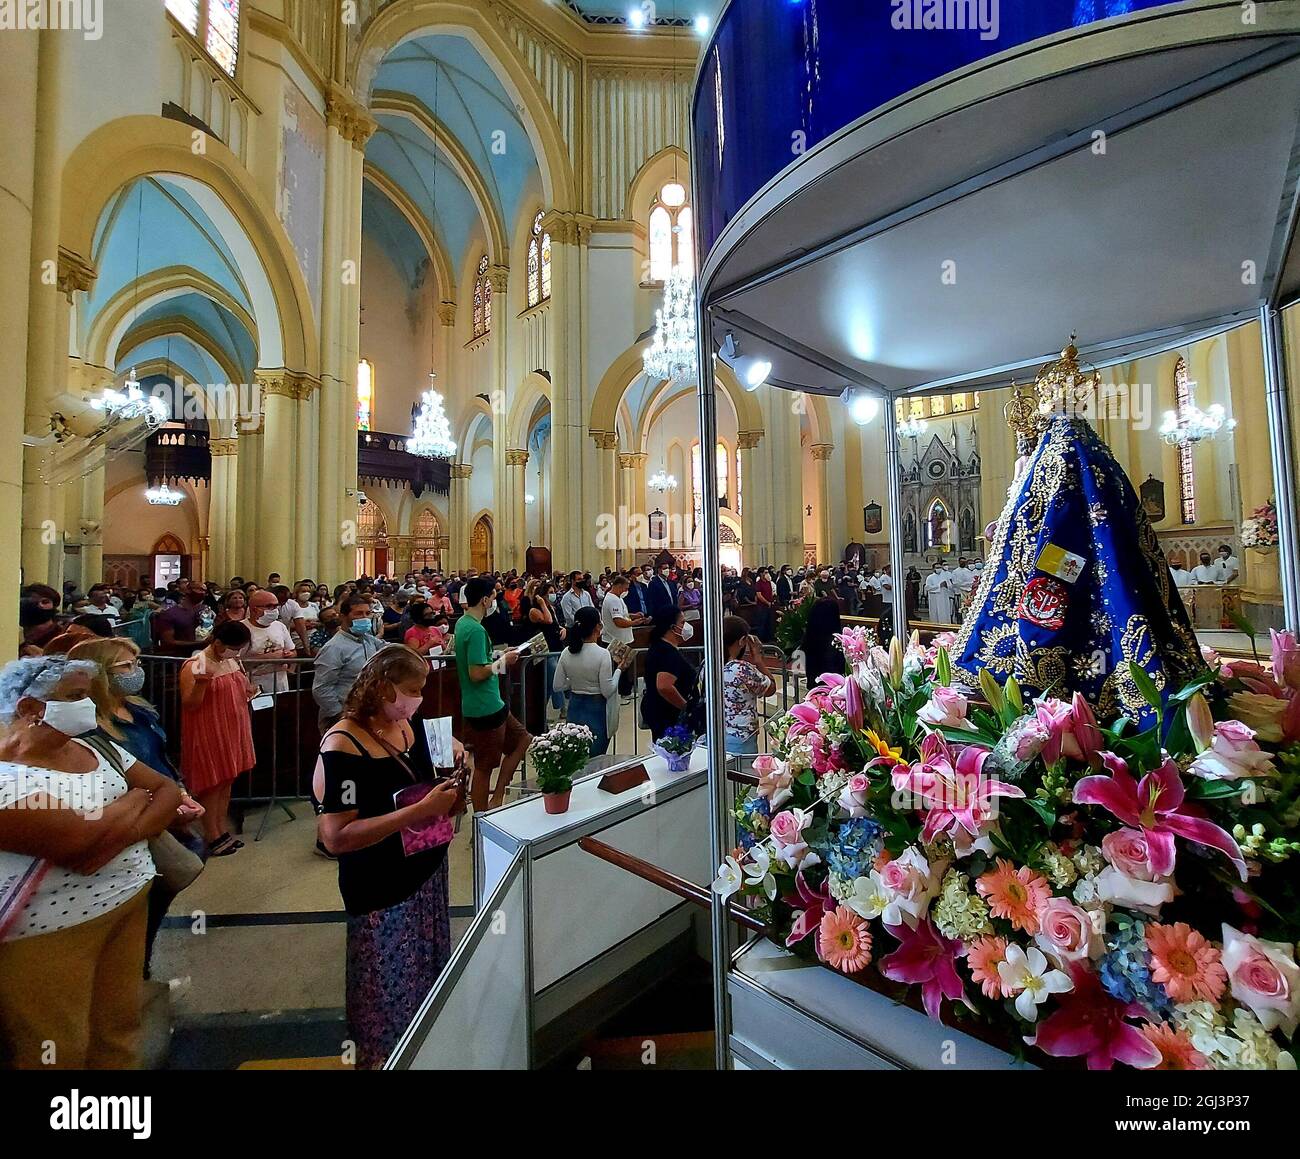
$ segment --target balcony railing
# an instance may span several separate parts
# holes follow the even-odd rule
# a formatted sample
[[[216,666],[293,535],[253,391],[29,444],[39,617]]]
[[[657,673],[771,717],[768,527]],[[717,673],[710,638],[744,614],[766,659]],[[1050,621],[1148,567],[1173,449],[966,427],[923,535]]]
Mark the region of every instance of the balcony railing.
[[[150,436],[145,445],[145,470],[148,481],[154,485],[187,480],[196,483],[209,481],[211,477],[211,457],[208,432],[178,427],[164,427]]]
[[[441,495],[450,494],[450,464],[444,460],[432,460],[411,454],[406,450],[407,436],[371,431],[358,431],[358,479],[363,484],[368,480],[409,485],[417,498],[427,489]]]

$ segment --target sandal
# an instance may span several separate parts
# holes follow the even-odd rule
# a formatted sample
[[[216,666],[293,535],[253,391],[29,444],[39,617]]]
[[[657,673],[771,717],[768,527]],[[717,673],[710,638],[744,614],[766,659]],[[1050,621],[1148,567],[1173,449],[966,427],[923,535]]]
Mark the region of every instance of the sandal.
[[[243,847],[243,843],[235,840],[228,832],[221,835],[209,844],[207,852],[208,857],[221,857],[233,854]]]

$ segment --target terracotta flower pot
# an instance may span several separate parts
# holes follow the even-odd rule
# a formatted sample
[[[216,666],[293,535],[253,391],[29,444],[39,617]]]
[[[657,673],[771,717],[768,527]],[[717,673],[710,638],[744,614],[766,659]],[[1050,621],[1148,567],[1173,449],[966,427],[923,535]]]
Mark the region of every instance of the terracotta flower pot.
[[[557,793],[543,793],[544,806],[546,813],[556,815],[566,813],[569,808],[572,789]]]

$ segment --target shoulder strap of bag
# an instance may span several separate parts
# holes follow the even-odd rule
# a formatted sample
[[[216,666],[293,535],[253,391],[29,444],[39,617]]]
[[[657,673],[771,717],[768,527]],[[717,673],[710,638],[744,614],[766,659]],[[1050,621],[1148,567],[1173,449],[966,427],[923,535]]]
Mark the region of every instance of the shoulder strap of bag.
[[[74,739],[99,755],[121,776],[125,777],[125,767],[118,752],[113,744],[97,734],[92,733],[80,736]]]
[[[413,783],[419,783],[420,779],[402,753],[381,737],[353,721],[354,725],[388,752],[411,778]]]

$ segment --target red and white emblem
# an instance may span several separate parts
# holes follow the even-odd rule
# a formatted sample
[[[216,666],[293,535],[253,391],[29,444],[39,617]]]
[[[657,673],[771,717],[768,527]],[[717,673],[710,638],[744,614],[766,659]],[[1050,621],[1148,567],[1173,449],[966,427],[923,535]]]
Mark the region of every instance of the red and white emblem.
[[[1017,611],[1018,617],[1040,627],[1051,630],[1059,630],[1063,625],[1069,601],[1069,591],[1065,584],[1056,578],[1040,576],[1029,581],[1024,588]]]

